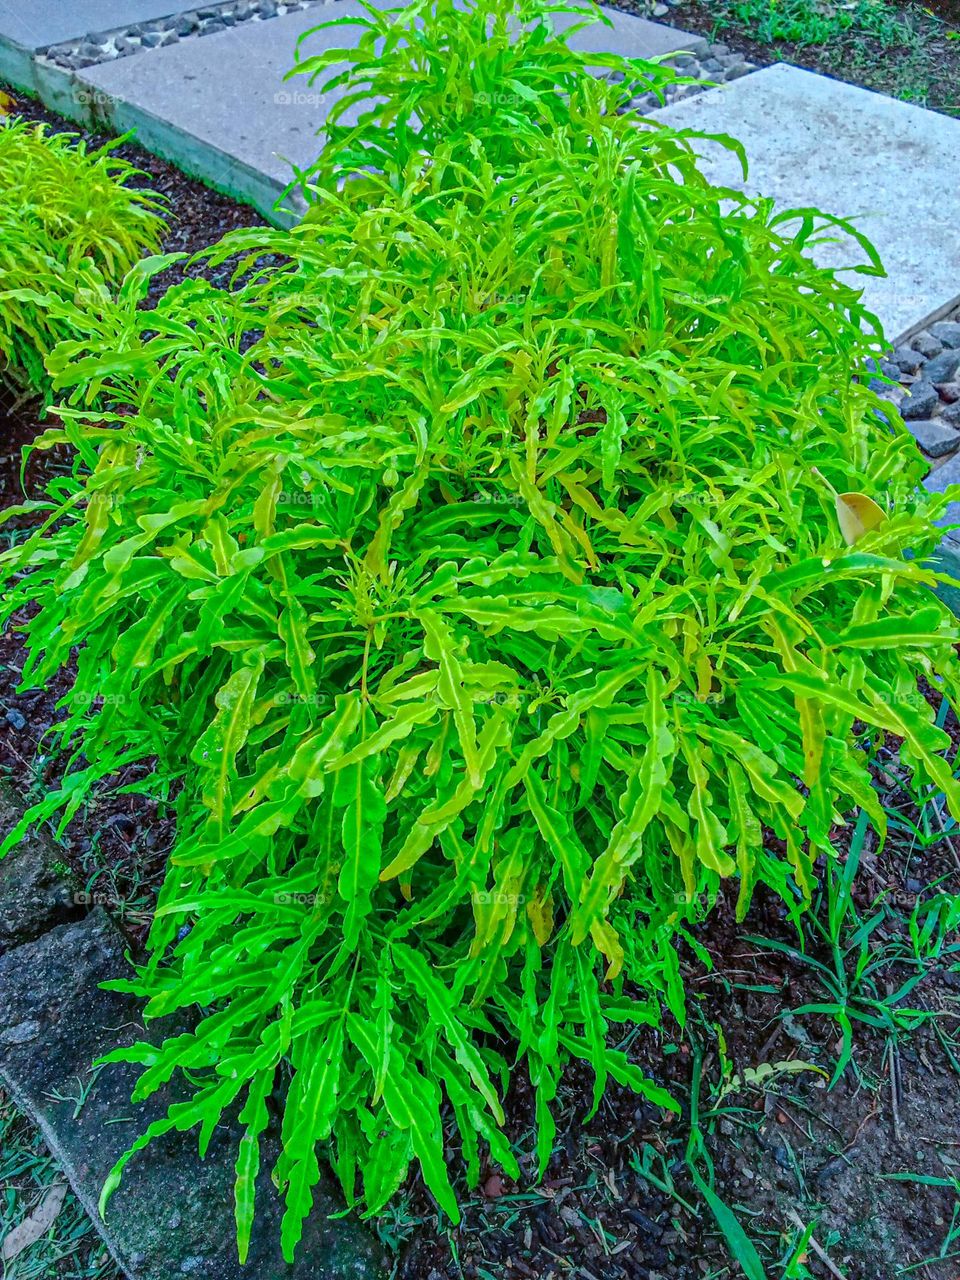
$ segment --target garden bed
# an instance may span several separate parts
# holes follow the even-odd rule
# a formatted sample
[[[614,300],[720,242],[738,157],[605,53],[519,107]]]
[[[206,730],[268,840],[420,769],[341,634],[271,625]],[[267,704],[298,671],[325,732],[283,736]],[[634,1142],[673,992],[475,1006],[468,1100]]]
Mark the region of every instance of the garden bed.
[[[725,1237],[697,1179],[707,1166],[690,1133],[699,1134],[717,1169],[717,1192],[753,1240],[773,1275],[953,1279],[960,1242],[957,1213],[960,1049],[953,1040],[960,1009],[960,976],[946,942],[937,950],[937,928],[918,941],[909,921],[933,919],[936,897],[960,894],[960,860],[931,803],[919,811],[905,791],[892,753],[878,785],[897,828],[880,856],[866,842],[855,849],[861,865],[850,914],[825,938],[809,933],[808,960],[796,953],[797,936],[780,901],[760,890],[744,925],[734,926],[734,902],[728,893],[682,957],[693,1012],[685,1032],[668,1020],[659,1032],[643,1031],[619,1043],[650,1077],[686,1100],[697,1087],[700,1126],[692,1131],[690,1107],[675,1121],[634,1094],[611,1085],[596,1117],[583,1126],[594,1082],[588,1070],[570,1071],[561,1089],[556,1150],[543,1184],[536,1185],[531,1158],[533,1099],[521,1085],[508,1094],[506,1130],[527,1180],[520,1186],[487,1169],[477,1196],[458,1183],[466,1220],[456,1231],[444,1224],[416,1175],[376,1225],[397,1254],[401,1280],[559,1280],[567,1275],[589,1280],[691,1280],[736,1274],[737,1237]],[[77,816],[67,832],[64,857],[137,942],[149,920],[171,835],[166,817],[133,796],[106,796]],[[53,783],[59,763],[44,756],[44,733],[55,719],[56,689],[21,696],[14,693],[22,657],[15,632],[0,639],[0,768],[29,800]],[[202,248],[229,227],[258,225],[257,215],[189,181],[162,163],[127,145],[123,151],[170,197],[176,220],[166,250]],[[836,1006],[840,1013],[868,1013],[878,1025],[856,1024],[852,1061],[833,1091],[822,1086],[842,1049],[838,1020],[825,1010],[782,1020],[783,1010],[831,1002],[819,963],[841,984],[848,980],[859,937],[866,937],[874,964]],[[0,485],[5,497],[19,489],[19,450],[37,426],[28,411],[11,419],[0,462]],[[55,453],[34,456],[25,481],[29,493],[64,464]],[[62,1275],[110,1277],[94,1244],[85,1262],[78,1252]],[[26,1212],[34,1184],[32,1168],[12,1181]],[[790,1070],[765,1078],[763,1066],[792,1062]],[[726,1057],[719,1048],[717,1025],[726,1037]],[[796,1073],[798,1062],[819,1069]],[[810,1227],[817,1246],[803,1240]]]

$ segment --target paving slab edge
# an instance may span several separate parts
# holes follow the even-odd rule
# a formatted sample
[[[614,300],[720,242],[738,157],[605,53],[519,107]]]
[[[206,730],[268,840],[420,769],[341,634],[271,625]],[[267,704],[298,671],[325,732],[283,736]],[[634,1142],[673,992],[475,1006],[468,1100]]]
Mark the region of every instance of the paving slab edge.
[[[130,103],[113,97],[77,75],[51,63],[36,63],[36,87],[39,97],[49,109],[91,130],[117,135],[132,133],[137,144],[214,190],[253,207],[271,224],[278,227],[292,227],[298,220],[297,214],[275,207],[285,188],[282,184],[179,128]]]
[[[0,971],[8,970],[0,987],[0,1086],[39,1133],[120,1272],[129,1280],[161,1280],[146,1259],[156,1254],[158,1215],[185,1219],[186,1238],[194,1239],[202,1220],[167,1179],[175,1166],[180,1184],[193,1187],[214,1215],[202,1238],[220,1248],[215,1269],[218,1280],[281,1280],[345,1280],[348,1274],[362,1280],[385,1280],[388,1264],[385,1251],[368,1225],[351,1215],[341,1224],[344,1199],[328,1174],[316,1188],[314,1212],[305,1225],[304,1242],[294,1265],[279,1262],[279,1203],[261,1211],[263,1225],[246,1268],[237,1266],[229,1198],[238,1133],[234,1124],[221,1121],[218,1140],[202,1161],[189,1134],[169,1135],[160,1142],[178,1142],[172,1167],[168,1150],[162,1174],[141,1203],[142,1180],[127,1189],[126,1209],[104,1219],[99,1214],[99,1198],[106,1169],[129,1142],[162,1114],[170,1099],[137,1104],[143,1116],[116,1109],[128,1106],[137,1068],[108,1067],[106,1077],[119,1072],[112,1086],[115,1096],[104,1121],[116,1135],[127,1126],[133,1130],[111,1156],[108,1140],[98,1175],[90,1144],[71,1101],[51,1088],[47,1074],[50,1064],[59,1064],[65,1023],[76,1023],[66,1034],[71,1046],[85,1045],[68,1078],[79,1081],[106,1048],[130,1043],[128,1028],[142,1024],[141,1000],[105,993],[102,981],[129,973],[129,939],[101,905],[78,914],[78,904],[88,902],[71,883],[56,842],[43,829],[35,829],[2,860],[14,872],[0,888],[8,916],[15,917],[13,930],[0,948]],[[59,1016],[52,1017],[41,997],[46,983],[44,956],[49,952],[67,961],[77,987],[57,985]],[[23,808],[0,782],[0,833],[18,824]],[[96,941],[109,968],[88,968],[89,947]],[[122,1017],[103,1018],[103,1001],[124,1002]],[[270,1178],[267,1158],[258,1181],[258,1200]],[[23,1045],[36,1044],[40,1057],[23,1059]],[[29,1022],[23,1022],[22,991],[29,991]],[[96,1072],[91,1075],[89,1097],[96,1095],[101,1086]],[[278,1151],[276,1132],[264,1135],[265,1143]],[[83,934],[84,948],[72,951],[74,937]],[[223,1246],[217,1245],[221,1223],[225,1225]],[[209,1195],[218,1186],[226,1198]],[[142,1205],[140,1219],[130,1209]],[[92,1034],[96,1049],[86,1042]]]
[[[118,1268],[128,1280],[139,1280],[136,1276],[127,1269],[118,1251],[112,1231],[100,1216],[97,1201],[86,1192],[73,1163],[69,1161],[62,1150],[55,1131],[44,1116],[32,1108],[12,1076],[3,1069],[3,1063],[0,1059],[0,1082],[18,1110],[25,1115],[40,1134],[49,1151],[53,1154],[75,1197],[81,1205]]]

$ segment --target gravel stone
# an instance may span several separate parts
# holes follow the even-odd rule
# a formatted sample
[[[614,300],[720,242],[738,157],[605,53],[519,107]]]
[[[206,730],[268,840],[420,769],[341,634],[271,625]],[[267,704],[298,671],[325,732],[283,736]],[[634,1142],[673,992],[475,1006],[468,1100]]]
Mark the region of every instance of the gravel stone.
[[[960,321],[941,321],[930,326],[930,333],[946,347],[952,349],[960,349]]]
[[[939,419],[953,427],[960,429],[960,400],[944,407]]]
[[[955,452],[960,446],[960,431],[948,424],[941,418],[915,421],[908,421],[906,425],[924,453],[933,458],[943,457]]]
[[[943,402],[948,405],[960,401],[960,382],[956,381],[942,383],[937,385],[938,392]]]
[[[911,346],[926,358],[931,358],[939,354],[943,349],[943,343],[930,332],[925,330],[917,334],[911,341]]]
[[[178,36],[188,36],[196,32],[199,26],[199,22],[196,16],[188,14],[178,17],[174,28]]]
[[[935,410],[939,402],[939,397],[935,387],[929,381],[921,380],[912,385],[901,407],[901,413],[905,420],[919,420],[928,418]]]
[[[960,365],[960,349],[956,350],[948,349],[924,363],[922,371],[922,376],[924,380],[934,384],[952,381]]]
[[[923,358],[919,352],[912,348],[903,346],[895,349],[893,353],[893,360],[897,365],[900,371],[907,374],[916,374],[923,363]]]

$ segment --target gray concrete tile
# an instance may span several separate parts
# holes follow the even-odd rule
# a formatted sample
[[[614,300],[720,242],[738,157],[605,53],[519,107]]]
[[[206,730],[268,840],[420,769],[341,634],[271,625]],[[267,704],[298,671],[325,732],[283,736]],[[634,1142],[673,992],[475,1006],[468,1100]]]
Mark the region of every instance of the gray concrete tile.
[[[920,327],[924,320],[943,314],[960,289],[960,191],[954,178],[960,170],[960,121],[797,68],[779,64],[651,114],[670,126],[732,134],[744,144],[750,164],[750,176],[744,185],[736,158],[717,144],[697,144],[706,174],[722,184],[771,197],[782,207],[814,206],[835,215],[853,219],[879,250],[889,278],[847,277],[864,287],[865,304],[879,316],[891,341]],[[865,261],[863,253],[848,239],[818,250],[818,259],[828,266]]]
[[[124,0],[0,0],[0,42],[9,42],[29,51],[80,38],[89,33],[112,30],[190,10],[196,7],[196,0]]]
[[[249,199],[266,214],[292,175],[293,166],[304,167],[316,157],[320,144],[317,136],[331,103],[302,77],[284,84],[283,75],[292,66],[297,38],[328,17],[362,13],[355,0],[336,0],[336,4],[290,14],[264,22],[242,24],[223,32],[99,65],[78,74],[79,93],[106,122],[119,129],[136,128],[143,144],[221,189]],[[586,50],[611,50],[635,57],[651,57],[696,46],[698,38],[630,15],[610,11],[613,27],[598,25],[577,34],[571,43]],[[309,54],[357,41],[359,28],[339,27],[313,35],[305,49]],[[70,93],[62,78],[54,93]],[[57,106],[69,111],[68,97],[57,100]],[[390,7],[396,0],[377,0],[378,7]]]

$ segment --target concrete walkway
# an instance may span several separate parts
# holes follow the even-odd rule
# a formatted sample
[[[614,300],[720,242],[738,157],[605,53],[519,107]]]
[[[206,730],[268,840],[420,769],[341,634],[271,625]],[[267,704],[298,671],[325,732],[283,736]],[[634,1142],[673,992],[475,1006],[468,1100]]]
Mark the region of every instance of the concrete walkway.
[[[284,83],[283,76],[293,64],[298,37],[329,18],[364,13],[357,0],[337,0],[336,4],[298,0],[295,10],[266,19],[235,21],[236,4],[189,12],[214,15],[218,8],[232,23],[222,28],[215,17],[202,20],[210,33],[165,43],[166,33],[156,30],[157,46],[73,70],[45,55],[45,47],[66,39],[67,22],[41,24],[25,16],[34,0],[16,0],[12,7],[0,1],[0,49],[24,38],[27,27],[32,31],[33,59],[29,69],[12,78],[17,86],[35,90],[49,107],[80,122],[118,132],[136,130],[139,143],[213,186],[248,201],[275,221],[274,206],[296,167],[304,167],[315,158],[320,145],[317,136],[331,104],[303,78]],[[704,46],[704,39],[614,10],[607,10],[613,27],[599,26],[580,33],[570,43],[588,51],[612,50],[643,59]],[[315,34],[307,47],[310,54],[357,41],[360,28],[340,27]],[[172,0],[133,0],[130,17],[142,19],[189,8]],[[74,31],[88,30],[78,13],[104,9],[108,0],[72,4]],[[395,7],[398,0],[373,0],[379,8]],[[0,75],[5,64],[0,53]]]
[[[949,312],[960,291],[960,188],[947,177],[960,172],[960,121],[875,93],[781,63],[753,74],[723,89],[712,90],[653,113],[670,126],[733,135],[744,144],[751,168],[745,184],[737,157],[719,145],[700,144],[704,172],[715,182],[773,198],[780,207],[814,207],[852,221],[876,246],[888,274],[886,279],[849,275],[850,282],[864,288],[864,303],[879,316],[893,344]],[[836,243],[820,245],[815,256],[826,266],[868,261],[853,239],[838,232]]]
[[[217,188],[248,201],[274,221],[285,221],[273,208],[296,168],[309,164],[320,146],[317,136],[331,104],[302,78],[284,83],[299,35],[328,18],[361,12],[356,0],[230,0],[199,10],[167,0],[0,0],[0,74],[38,92],[48,106],[82,122],[116,132],[136,131],[140,143]],[[772,196],[781,207],[814,206],[855,220],[880,250],[889,278],[853,277],[893,343],[943,315],[957,299],[960,276],[960,191],[946,179],[960,168],[960,121],[781,64],[653,112],[670,125],[730,133],[743,141],[750,161],[749,191]],[[608,8],[613,27],[596,26],[575,37],[581,48],[648,57],[683,51],[703,54],[703,39]],[[719,182],[738,184],[738,164],[728,153],[704,145],[705,170]],[[305,47],[309,54],[358,39],[358,28],[339,27],[314,35]],[[846,242],[817,251],[827,264],[861,259],[861,252]],[[398,0],[374,0],[385,9]],[[108,30],[119,19],[125,28]]]
[[[34,62],[39,53],[62,42],[81,39],[88,34],[130,25],[166,16],[189,7],[174,0],[0,0],[0,77],[16,87],[30,89],[34,84]]]

